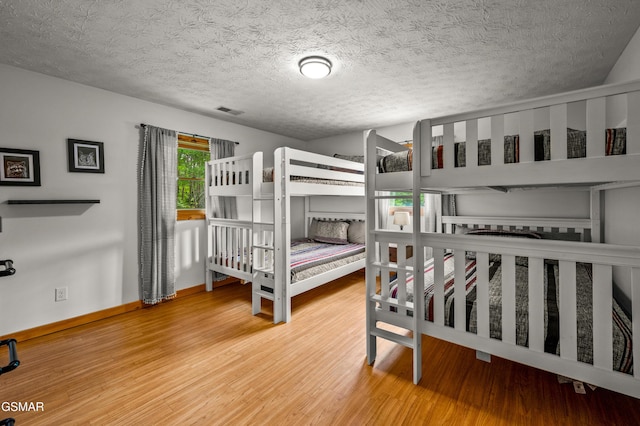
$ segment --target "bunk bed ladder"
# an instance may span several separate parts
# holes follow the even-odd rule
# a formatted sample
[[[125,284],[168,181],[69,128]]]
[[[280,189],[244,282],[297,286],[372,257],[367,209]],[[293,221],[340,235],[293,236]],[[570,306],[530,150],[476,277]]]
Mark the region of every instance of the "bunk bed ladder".
[[[389,262],[389,241],[393,241],[394,237],[391,233],[383,237],[388,230],[378,230],[378,217],[376,205],[379,199],[398,197],[376,192],[376,183],[377,174],[375,168],[367,167],[365,172],[367,235],[367,265],[372,266],[366,268],[367,304],[366,308],[367,324],[367,358],[370,365],[375,361],[377,349],[376,339],[381,338],[413,349],[413,381],[417,384],[422,375],[422,335],[420,329],[420,321],[424,316],[424,306],[420,303],[411,303],[406,301],[406,274],[413,274],[416,294],[422,294],[424,287],[424,254],[420,244],[420,228],[419,221],[415,222],[410,241],[399,242],[397,246],[397,258],[396,263]],[[377,146],[387,147],[395,151],[393,142],[377,135],[375,131],[365,132],[365,162],[369,167],[372,163],[371,158],[377,158]],[[398,300],[392,299],[389,293],[389,274],[392,270],[397,273],[398,287]],[[420,218],[420,191],[412,191],[412,217]],[[417,124],[413,129],[414,141],[419,141],[421,133],[430,127],[430,122],[426,120]],[[391,324],[404,330],[410,334],[401,334],[378,326],[378,322]],[[417,168],[412,171],[413,187],[419,187],[421,169]],[[411,260],[407,259],[406,250],[408,243],[413,246],[414,252]],[[381,293],[377,294],[377,283],[376,276],[381,271]],[[413,144],[414,156],[420,157],[421,153],[420,145]],[[412,312],[411,316],[407,315],[408,311]]]
[[[257,315],[261,310],[261,299],[274,301],[275,287],[274,283],[275,265],[275,240],[274,225],[273,220],[266,220],[263,216],[265,205],[274,200],[273,194],[267,194],[262,191],[262,174],[257,172],[262,170],[262,158],[255,160],[252,169],[254,171],[252,179],[252,219],[253,223],[252,238],[252,314]]]
[[[253,222],[253,232],[252,257],[253,261],[252,278],[252,313],[255,315],[261,311],[261,299],[265,299],[274,301],[274,276],[275,272],[274,263],[274,255],[275,251],[274,244],[274,223],[260,222]]]

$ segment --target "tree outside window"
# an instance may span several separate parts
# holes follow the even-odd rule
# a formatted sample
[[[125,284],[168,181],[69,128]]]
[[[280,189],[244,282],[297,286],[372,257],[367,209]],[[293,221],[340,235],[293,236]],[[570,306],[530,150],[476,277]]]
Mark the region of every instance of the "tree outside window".
[[[390,203],[391,207],[412,207],[413,205],[412,192],[392,192],[391,195],[393,196],[404,197],[402,198],[396,198],[392,199]],[[420,202],[421,206],[424,206],[425,199],[424,196],[424,192],[420,196]]]
[[[178,220],[201,219],[205,218],[205,167],[210,158],[210,154],[207,139],[187,137],[179,134],[178,143],[178,169],[177,198]]]

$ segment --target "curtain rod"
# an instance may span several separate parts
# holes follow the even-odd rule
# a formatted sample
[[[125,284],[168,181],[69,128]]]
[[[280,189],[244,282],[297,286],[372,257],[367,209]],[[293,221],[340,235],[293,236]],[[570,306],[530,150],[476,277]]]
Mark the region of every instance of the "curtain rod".
[[[176,132],[178,133],[193,137],[197,137],[207,139],[211,139],[211,138],[206,136],[190,133],[183,132],[181,131]],[[143,123],[142,123],[139,125],[143,128],[147,126],[147,124]],[[235,144],[238,145],[241,143],[234,141]]]

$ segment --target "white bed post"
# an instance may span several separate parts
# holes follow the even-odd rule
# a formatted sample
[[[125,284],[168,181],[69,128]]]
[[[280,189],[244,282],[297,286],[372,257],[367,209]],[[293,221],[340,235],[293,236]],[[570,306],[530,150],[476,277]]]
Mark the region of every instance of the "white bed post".
[[[252,314],[257,315],[261,310],[261,286],[260,281],[255,279],[258,274],[256,270],[252,270],[256,263],[263,268],[264,256],[263,250],[258,250],[254,253],[254,245],[260,243],[265,244],[260,240],[260,236],[264,234],[262,222],[262,203],[264,194],[261,193],[262,183],[262,178],[263,156],[262,152],[257,152],[252,156],[252,161],[250,181],[252,188],[252,215],[251,244],[249,248],[249,259],[250,271],[254,278],[252,282]],[[262,258],[259,262],[254,258],[258,256],[260,252]]]
[[[601,217],[603,209],[603,199],[601,190],[597,188],[591,188],[590,193],[590,209],[591,231],[590,229],[591,237],[591,242],[598,243],[604,242],[603,230]],[[585,231],[583,229],[582,234],[582,241],[585,241],[584,235]]]
[[[211,210],[212,209],[210,200],[211,194],[210,188],[211,184],[211,165],[208,161],[205,165],[205,227],[207,235],[207,254],[205,264],[205,285],[206,291],[213,291],[213,272],[210,266],[212,259],[212,241],[211,234],[212,230],[209,222],[209,218],[212,217]]]
[[[309,230],[313,217],[311,210],[311,197],[309,196],[305,196],[304,199],[305,212],[304,215],[304,235],[305,239],[310,237],[309,232]]]
[[[632,334],[637,340],[637,336],[640,336],[640,268],[631,268],[631,300],[632,318]],[[633,360],[640,360],[640,344],[633,344]],[[640,379],[640,368],[637,368],[634,362],[634,376],[636,379]]]
[[[426,147],[417,148],[421,153],[416,152],[416,146],[420,144],[414,139],[413,143],[413,150],[414,148],[413,157],[414,162],[413,164],[413,168],[418,170],[422,176],[430,176],[432,173],[432,167],[433,155],[432,157],[433,148],[431,138],[431,127],[429,123],[429,132],[423,134],[421,138],[426,140]],[[414,137],[415,139],[415,127],[414,129]],[[419,168],[415,166],[419,164]],[[418,123],[422,123],[420,120]],[[428,141],[426,139],[428,135]],[[422,124],[419,125],[422,127]]]
[[[375,251],[376,245],[375,230],[377,229],[376,210],[377,199],[375,197],[376,193],[375,189],[376,167],[376,142],[377,136],[375,130],[364,131],[365,175],[365,193],[366,201],[365,206],[366,226],[367,232],[365,237],[366,249],[367,266],[365,270],[366,290],[366,337],[367,361],[369,365],[373,364],[376,358],[377,346],[376,341],[377,337],[371,333],[376,328],[375,303],[372,299],[376,292],[376,282],[377,270],[372,266],[376,260],[376,255]]]
[[[290,276],[289,272],[290,254],[290,199],[288,186],[290,178],[288,174],[289,148],[284,147],[274,150],[274,171],[279,171],[274,177],[274,218],[275,250],[274,279],[274,302],[273,307],[275,324],[283,321],[289,322],[291,318],[291,301],[289,296]]]
[[[627,93],[627,154],[640,154],[640,91]]]
[[[424,291],[424,247],[421,241],[421,191],[415,189],[421,188],[421,166],[414,163],[412,173],[413,185],[413,228],[412,243],[414,248],[412,261],[413,265],[414,285],[414,295],[422,295]],[[425,318],[424,311],[424,305],[422,297],[414,296],[413,329],[413,380],[415,385],[420,381],[422,374],[422,335],[420,327]],[[430,152],[431,142],[431,124],[430,120],[424,120],[416,123],[413,130],[413,159],[422,159],[423,138],[426,139],[426,146]],[[453,146],[451,150],[453,155]]]

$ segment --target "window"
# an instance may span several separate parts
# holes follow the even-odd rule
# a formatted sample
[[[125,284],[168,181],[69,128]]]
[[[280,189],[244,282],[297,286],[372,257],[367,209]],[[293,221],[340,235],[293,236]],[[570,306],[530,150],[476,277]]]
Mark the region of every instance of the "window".
[[[190,135],[178,134],[178,162],[177,203],[177,220],[192,220],[205,218],[205,168],[206,162],[210,160],[209,144],[209,140],[204,138],[190,136]]]
[[[411,192],[390,192],[392,193],[389,195],[401,197],[403,198],[395,198],[390,200],[389,213],[392,217],[396,211],[405,211],[412,212],[413,203],[412,194]],[[425,203],[425,195],[423,192],[420,196],[421,214],[422,216]]]

